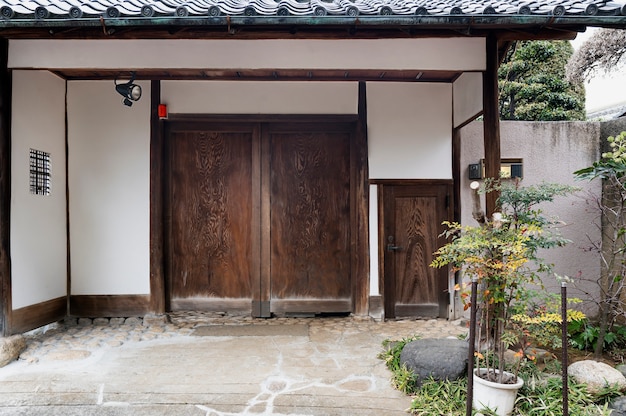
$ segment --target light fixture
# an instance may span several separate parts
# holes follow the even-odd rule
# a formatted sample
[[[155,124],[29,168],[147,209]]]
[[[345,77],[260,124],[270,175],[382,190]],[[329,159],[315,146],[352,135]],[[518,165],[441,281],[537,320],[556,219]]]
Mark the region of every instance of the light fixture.
[[[124,97],[123,103],[127,106],[132,107],[133,101],[137,101],[141,98],[142,92],[141,88],[139,85],[132,83],[135,81],[136,73],[131,71],[131,76],[130,80],[126,83],[120,84],[115,83],[115,88],[118,93]]]

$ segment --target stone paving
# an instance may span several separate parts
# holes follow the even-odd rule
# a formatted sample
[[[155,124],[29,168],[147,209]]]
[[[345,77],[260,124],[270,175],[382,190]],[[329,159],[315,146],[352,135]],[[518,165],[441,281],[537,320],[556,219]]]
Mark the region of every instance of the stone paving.
[[[47,415],[195,415],[218,416],[245,415],[404,415],[411,399],[392,389],[389,384],[390,374],[378,356],[384,339],[399,339],[417,334],[423,338],[455,337],[468,333],[461,321],[433,320],[402,320],[379,322],[368,318],[350,317],[255,319],[250,317],[194,312],[155,316],[103,319],[71,319],[25,334],[27,345],[19,360],[0,369],[0,415],[42,414]],[[200,336],[201,330],[219,326],[226,330],[215,336]],[[228,328],[252,332],[233,332],[241,336],[228,335]]]
[[[311,337],[327,331],[338,334],[354,332],[366,332],[371,334],[375,342],[387,339],[399,339],[416,334],[423,338],[436,338],[457,337],[468,333],[461,320],[451,322],[441,319],[409,319],[380,322],[367,317],[285,318],[259,319],[248,316],[229,315],[220,313],[186,312],[175,312],[164,317],[158,316],[119,318],[71,318],[59,323],[44,327],[26,334],[27,348],[20,356],[20,360],[24,360],[31,364],[40,360],[58,360],[84,358],[100,348],[121,346],[125,343],[177,338],[190,336],[196,328],[215,325],[291,325],[304,324],[309,326]]]

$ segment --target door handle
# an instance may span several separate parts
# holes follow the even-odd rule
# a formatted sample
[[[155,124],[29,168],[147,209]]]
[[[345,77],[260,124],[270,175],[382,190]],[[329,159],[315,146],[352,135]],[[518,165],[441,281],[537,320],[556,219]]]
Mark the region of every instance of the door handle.
[[[402,249],[402,247],[394,245],[394,237],[395,236],[391,235],[387,237],[388,244],[387,245],[387,251],[391,252],[396,251],[398,251]]]
[[[391,243],[390,242],[387,246],[387,251],[398,251],[402,250],[402,247],[400,246],[395,246]]]

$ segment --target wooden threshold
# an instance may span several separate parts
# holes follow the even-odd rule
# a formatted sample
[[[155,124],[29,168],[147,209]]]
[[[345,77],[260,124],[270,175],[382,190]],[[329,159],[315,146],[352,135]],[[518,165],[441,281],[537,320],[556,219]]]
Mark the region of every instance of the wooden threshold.
[[[289,313],[313,313],[317,314],[326,313],[348,313],[352,311],[352,299],[339,299],[321,300],[317,299],[313,300],[301,299],[283,299],[281,300],[271,300],[270,309],[272,313],[280,314]]]
[[[230,312],[251,314],[252,310],[252,299],[250,298],[233,299],[217,298],[175,298],[171,300],[171,311],[184,311],[188,310],[199,311]]]
[[[66,315],[66,311],[67,305],[65,296],[13,310],[11,323],[10,334],[16,334],[26,332],[37,328],[63,319]]]
[[[395,313],[396,317],[440,317],[440,305],[436,304],[412,305],[408,305],[396,304],[395,307]]]
[[[150,295],[74,295],[70,297],[70,309],[69,313],[71,316],[86,317],[115,317],[144,316],[150,309]]]

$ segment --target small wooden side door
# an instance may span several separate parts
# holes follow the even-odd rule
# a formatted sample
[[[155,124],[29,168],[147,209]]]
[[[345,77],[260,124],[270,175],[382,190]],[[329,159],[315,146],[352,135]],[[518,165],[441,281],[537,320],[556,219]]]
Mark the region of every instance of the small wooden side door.
[[[428,317],[446,317],[449,300],[448,291],[448,274],[446,269],[436,269],[429,266],[433,258],[433,253],[445,242],[439,236],[444,228],[441,222],[450,219],[450,205],[451,185],[447,183],[437,184],[429,184],[391,185],[382,187],[383,223],[380,245],[384,258],[383,290],[385,313],[386,318],[413,316]]]

